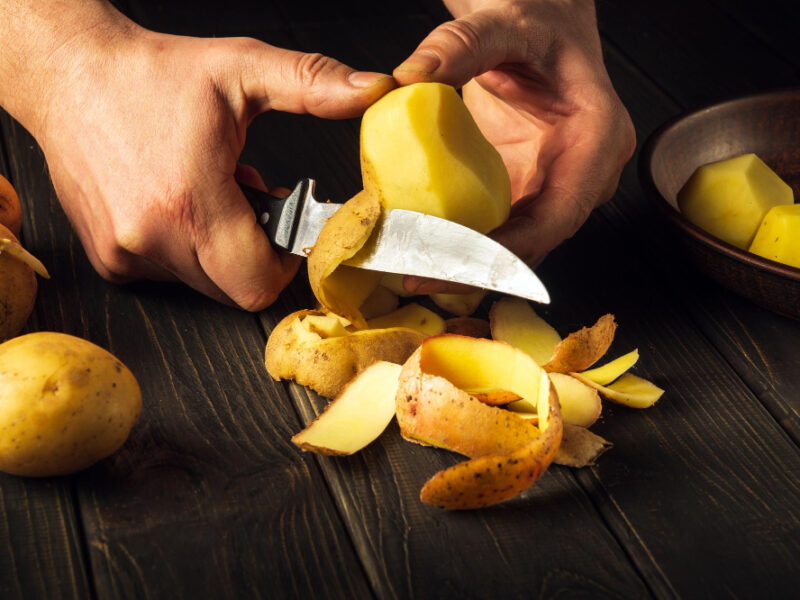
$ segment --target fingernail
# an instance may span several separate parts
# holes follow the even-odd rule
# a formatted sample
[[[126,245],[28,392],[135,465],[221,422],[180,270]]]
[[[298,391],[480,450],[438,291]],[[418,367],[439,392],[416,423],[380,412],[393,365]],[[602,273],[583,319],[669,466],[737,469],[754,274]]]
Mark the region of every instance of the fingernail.
[[[409,71],[414,72],[430,74],[434,73],[439,67],[441,63],[440,57],[433,52],[426,50],[421,50],[412,55],[407,60],[397,67],[397,70]]]
[[[353,87],[360,88],[366,88],[372,86],[380,81],[388,78],[390,76],[379,73],[355,71],[348,75],[348,81]]]

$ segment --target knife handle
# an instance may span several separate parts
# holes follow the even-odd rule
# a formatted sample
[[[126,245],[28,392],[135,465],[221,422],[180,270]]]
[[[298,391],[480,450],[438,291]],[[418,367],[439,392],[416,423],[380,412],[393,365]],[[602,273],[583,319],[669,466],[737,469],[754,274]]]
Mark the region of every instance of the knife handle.
[[[313,180],[303,178],[286,198],[280,198],[263,191],[241,184],[240,188],[254,210],[259,224],[263,228],[272,244],[290,251],[298,219],[301,215],[304,202],[313,190]]]

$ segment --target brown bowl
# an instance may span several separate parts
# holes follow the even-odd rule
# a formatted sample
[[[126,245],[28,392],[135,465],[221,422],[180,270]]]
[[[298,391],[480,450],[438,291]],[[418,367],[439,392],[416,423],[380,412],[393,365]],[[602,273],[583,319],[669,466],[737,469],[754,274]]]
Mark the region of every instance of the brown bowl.
[[[639,159],[639,177],[645,192],[676,228],[677,235],[690,261],[699,269],[718,283],[768,309],[785,316],[800,319],[800,269],[781,264],[744,251],[713,236],[689,222],[678,210],[677,193],[698,166],[745,153],[755,153],[793,188],[796,203],[800,197],[800,88],[765,93],[729,100],[678,116],[661,126],[646,140]]]

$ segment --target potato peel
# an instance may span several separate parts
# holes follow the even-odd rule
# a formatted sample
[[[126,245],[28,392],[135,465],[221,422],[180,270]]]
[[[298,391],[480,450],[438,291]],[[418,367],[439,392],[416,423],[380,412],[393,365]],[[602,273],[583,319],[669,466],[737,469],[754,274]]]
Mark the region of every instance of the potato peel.
[[[583,427],[564,423],[562,440],[554,460],[556,464],[578,468],[594,465],[597,458],[614,445],[609,441]]]
[[[610,385],[604,386],[598,384],[578,373],[571,373],[575,378],[597,389],[602,397],[619,404],[638,409],[648,408],[657,402],[663,394],[664,390],[647,380],[626,372]]]
[[[617,325],[613,315],[607,314],[599,318],[597,322],[591,327],[585,327],[569,335],[556,346],[553,356],[542,366],[548,372],[570,373],[582,371],[588,368],[604,355],[613,341]]]
[[[530,487],[547,469],[555,456],[561,440],[562,428],[557,397],[547,378],[542,378],[540,385],[546,386],[544,392],[550,396],[548,416],[544,430],[527,444],[509,454],[489,455],[471,459],[439,472],[426,482],[420,493],[421,501],[444,509],[457,510],[483,508],[513,498]]]
[[[338,209],[327,221],[321,231],[316,242],[309,255],[307,264],[310,286],[317,299],[327,309],[348,319],[359,329],[366,328],[366,322],[359,308],[380,283],[381,273],[339,265],[357,254],[368,241],[381,215],[380,199],[362,190]]]
[[[600,385],[607,385],[615,380],[635,365],[639,357],[638,348],[607,363],[599,367],[584,371],[580,374],[584,377],[591,380]]]
[[[328,404],[323,412],[303,430],[291,438],[293,442],[305,451],[311,451],[322,454],[341,456],[350,455],[362,449],[376,439],[386,428],[395,414],[395,398],[401,365],[379,360],[363,370],[343,388],[333,401]]]
[[[278,323],[271,333],[266,346],[264,360],[268,373],[275,379],[292,379],[326,397],[334,398],[346,383],[362,370],[378,360],[402,364],[422,342],[424,335],[411,329],[399,328],[358,331],[341,336],[325,338],[304,328],[299,320],[308,315],[326,315],[322,311],[300,310],[287,316]]]
[[[540,365],[548,361],[553,355],[555,349],[562,339],[558,332],[536,313],[527,301],[519,298],[505,297],[493,303],[489,313],[492,338],[506,342],[522,350],[528,354]]]
[[[501,342],[445,336],[427,339],[405,364],[401,373],[396,403],[397,417],[404,437],[418,442],[446,448],[474,458],[437,473],[422,488],[420,498],[423,502],[448,509],[468,509],[488,506],[511,498],[530,487],[553,460],[561,439],[562,425],[557,395],[548,378],[529,356]],[[436,349],[428,360],[432,366],[454,375],[464,351],[480,354],[488,352],[513,353],[519,360],[504,373],[498,374],[498,385],[526,391],[528,397],[534,396],[540,416],[540,429],[514,413],[484,404],[440,375],[423,371],[425,344]],[[453,365],[443,365],[442,357],[452,354]],[[467,379],[474,373],[471,369],[460,378]],[[501,381],[505,375],[511,382]]]

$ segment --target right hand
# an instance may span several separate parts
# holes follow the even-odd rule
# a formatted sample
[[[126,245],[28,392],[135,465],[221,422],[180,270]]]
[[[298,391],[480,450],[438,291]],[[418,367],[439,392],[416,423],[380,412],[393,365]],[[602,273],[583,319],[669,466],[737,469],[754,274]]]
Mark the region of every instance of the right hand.
[[[138,27],[108,7],[98,23],[73,36],[49,56],[48,69],[61,74],[58,80],[44,81],[41,109],[23,121],[43,148],[55,190],[95,269],[105,278],[118,283],[134,279],[181,280],[208,296],[254,311],[270,305],[299,268],[299,257],[273,250],[238,186],[237,180],[266,189],[255,170],[237,163],[244,144],[247,126],[257,114],[270,110],[305,113],[327,118],[355,118],[396,84],[385,74],[358,72],[326,56],[284,50],[253,39],[203,39],[157,34]]]

